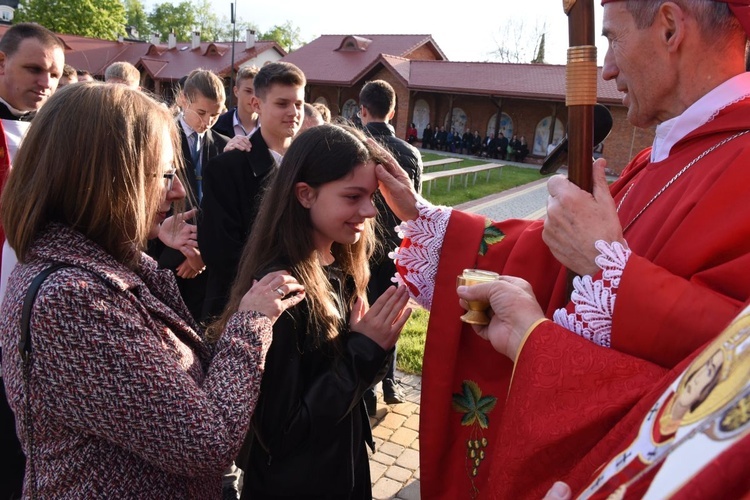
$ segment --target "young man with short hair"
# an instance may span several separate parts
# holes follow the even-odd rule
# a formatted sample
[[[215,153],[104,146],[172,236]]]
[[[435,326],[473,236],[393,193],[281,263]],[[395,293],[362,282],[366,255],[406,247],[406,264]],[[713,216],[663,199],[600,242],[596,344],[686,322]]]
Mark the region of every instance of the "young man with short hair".
[[[397,137],[393,128],[389,123],[395,113],[396,95],[392,86],[384,80],[374,80],[366,83],[360,91],[360,118],[366,132],[389,150],[394,156],[398,163],[411,179],[418,193],[421,189],[421,175],[423,167],[420,153],[414,146]],[[391,279],[396,273],[395,265],[387,253],[400,245],[400,239],[394,228],[401,222],[384,202],[379,194],[376,194],[375,202],[378,208],[377,225],[377,237],[383,245],[370,260],[371,277],[368,286],[368,299],[371,304],[392,285]],[[394,352],[390,360],[388,372],[382,382],[384,401],[388,404],[403,403],[405,399],[395,379],[395,369],[396,357]],[[370,416],[375,414],[377,403],[373,388],[363,395]]]
[[[58,83],[58,88],[61,88],[69,84],[78,82],[78,77],[75,68],[68,64],[64,64],[63,68],[63,72],[61,77]]]
[[[309,103],[305,103],[303,108],[304,114],[303,122],[297,134],[299,134],[312,127],[318,126],[324,124],[325,122],[323,117],[319,110],[316,107]]]
[[[230,138],[241,135],[248,137],[255,131],[258,126],[258,115],[253,107],[252,98],[255,94],[254,87],[254,79],[259,72],[259,68],[252,66],[244,66],[239,69],[236,76],[236,80],[233,90],[235,96],[237,100],[237,106],[221,115],[213,127],[215,131]]]
[[[219,314],[226,303],[244,245],[250,233],[257,213],[258,201],[267,177],[278,166],[302,123],[304,99],[305,76],[299,68],[283,61],[265,65],[254,78],[254,94],[251,98],[252,105],[263,125],[251,135],[250,140],[252,147],[250,151],[234,150],[228,151],[210,160],[203,174],[203,188],[202,215],[198,225],[198,241],[208,274],[208,281],[202,319],[208,319]]]
[[[177,97],[177,102],[182,111],[177,118],[181,138],[184,176],[183,183],[185,187],[192,195],[186,203],[186,210],[197,207],[202,200],[203,171],[210,159],[221,154],[229,138],[214,131],[211,127],[224,109],[225,89],[222,80],[210,70],[196,69],[190,73]],[[199,252],[197,256],[192,249],[187,250],[172,248],[159,241],[152,241],[149,245],[149,254],[157,260],[159,267],[174,270],[181,296],[196,321],[200,321],[206,289],[207,277],[204,273],[205,265]]]
[[[140,73],[136,67],[129,63],[124,61],[118,61],[109,65],[105,71],[105,83],[112,83],[123,84],[131,88],[136,89],[140,88]]]
[[[95,81],[95,80],[88,70],[82,69],[76,69],[77,79],[78,77],[78,82],[90,82]]]

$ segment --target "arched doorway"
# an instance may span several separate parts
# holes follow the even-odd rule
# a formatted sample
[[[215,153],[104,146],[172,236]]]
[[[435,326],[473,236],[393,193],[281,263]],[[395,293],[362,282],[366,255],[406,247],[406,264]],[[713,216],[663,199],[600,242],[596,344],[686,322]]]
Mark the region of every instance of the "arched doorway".
[[[463,134],[467,121],[467,116],[462,108],[454,107],[452,116],[450,120],[447,120],[449,114],[446,114],[446,121],[448,121],[448,133],[453,128],[454,133]]]
[[[508,114],[502,112],[500,120],[500,128],[499,133],[503,133],[505,137],[510,139],[513,134],[514,128],[512,120]],[[497,118],[497,112],[490,117],[487,126],[487,136],[494,137],[495,131],[495,126]]]
[[[344,104],[342,108],[341,116],[348,120],[353,121],[358,111],[358,105],[357,101],[353,99],[348,99]]]
[[[417,131],[418,138],[421,139],[423,131],[430,122],[430,115],[429,106],[425,100],[420,99],[415,102],[412,119],[411,121],[415,124]]]
[[[531,150],[533,155],[546,156],[547,154],[549,139],[550,127],[552,123],[552,116],[547,116],[538,123],[535,132],[533,146]],[[562,122],[558,119],[555,119],[555,128],[553,138],[551,144],[556,146],[562,139],[565,134]]]

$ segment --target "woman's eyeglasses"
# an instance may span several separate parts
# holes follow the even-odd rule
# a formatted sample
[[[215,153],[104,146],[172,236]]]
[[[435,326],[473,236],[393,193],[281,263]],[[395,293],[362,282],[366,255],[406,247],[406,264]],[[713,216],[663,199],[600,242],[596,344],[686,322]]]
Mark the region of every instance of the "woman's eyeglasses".
[[[164,183],[167,190],[168,191],[172,191],[174,185],[174,181],[176,174],[176,169],[172,169],[164,173],[163,176],[164,180],[165,179]]]

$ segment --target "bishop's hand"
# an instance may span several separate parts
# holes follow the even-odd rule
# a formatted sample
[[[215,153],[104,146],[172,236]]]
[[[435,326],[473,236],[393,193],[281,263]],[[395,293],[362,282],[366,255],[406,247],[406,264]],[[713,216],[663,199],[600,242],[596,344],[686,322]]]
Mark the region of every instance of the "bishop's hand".
[[[468,301],[480,300],[491,304],[487,315],[491,318],[488,326],[471,325],[475,332],[481,337],[489,341],[494,349],[514,361],[526,333],[534,323],[544,318],[544,314],[536,299],[530,284],[523,279],[511,276],[500,276],[499,280],[468,286],[458,286],[457,292],[461,300],[461,306],[468,310]]]
[[[626,244],[614,201],[609,190],[605,174],[606,160],[600,159],[594,163],[593,182],[593,193],[589,193],[579,188],[563,176],[558,175],[551,178],[548,182],[549,197],[547,204],[547,215],[542,236],[544,241],[558,261],[578,275],[595,275],[599,269],[594,260],[600,254],[595,247],[596,241],[601,240],[611,243],[615,241]]]

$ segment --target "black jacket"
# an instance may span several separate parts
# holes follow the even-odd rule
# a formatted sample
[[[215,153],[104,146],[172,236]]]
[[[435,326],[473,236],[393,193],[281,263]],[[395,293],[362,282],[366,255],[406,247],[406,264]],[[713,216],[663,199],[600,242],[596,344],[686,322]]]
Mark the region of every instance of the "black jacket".
[[[213,125],[212,130],[230,138],[234,137],[235,133],[233,123],[234,114],[236,110],[236,107],[220,115],[215,124]]]
[[[202,312],[207,282],[207,276],[205,272],[191,279],[184,279],[176,276],[179,289],[184,300],[195,320],[200,321]],[[159,239],[150,241],[148,253],[158,261],[159,267],[169,269],[174,271],[185,259],[184,255],[178,250],[165,246]],[[202,166],[206,167],[211,159],[221,154],[229,138],[213,130],[208,129],[205,134],[201,150]],[[186,190],[191,191],[194,200],[197,192],[197,181],[195,168],[192,162],[190,146],[184,131],[179,125],[181,138],[181,148],[185,166]],[[186,205],[186,209],[192,208],[189,197]]]
[[[261,194],[268,176],[277,166],[259,129],[251,137],[252,150],[248,152],[237,150],[228,151],[212,159],[204,170],[202,211],[198,224],[198,242],[208,275],[202,318],[206,320],[221,313],[226,303],[242,252],[257,214]]]
[[[303,498],[323,495],[327,498],[371,498],[371,488],[366,443],[373,447],[370,425],[361,395],[382,377],[384,364],[389,354],[368,337],[348,330],[349,300],[353,292],[353,281],[334,266],[327,269],[342,319],[339,350],[334,349],[332,341],[316,347],[308,330],[306,301],[285,312],[274,325],[273,342],[267,356],[260,395],[246,444],[237,461],[246,471],[242,499],[257,499],[269,495]]]
[[[376,205],[378,209],[378,239],[385,245],[373,257],[370,264],[371,277],[368,287],[368,299],[371,304],[392,284],[391,279],[396,270],[393,262],[386,254],[400,244],[400,240],[394,228],[401,222],[384,202],[379,193],[375,198]],[[420,152],[413,146],[395,136],[394,130],[390,125],[383,122],[375,122],[366,124],[365,131],[391,152],[398,163],[406,172],[412,181],[417,192],[421,191],[421,176],[423,168]]]

